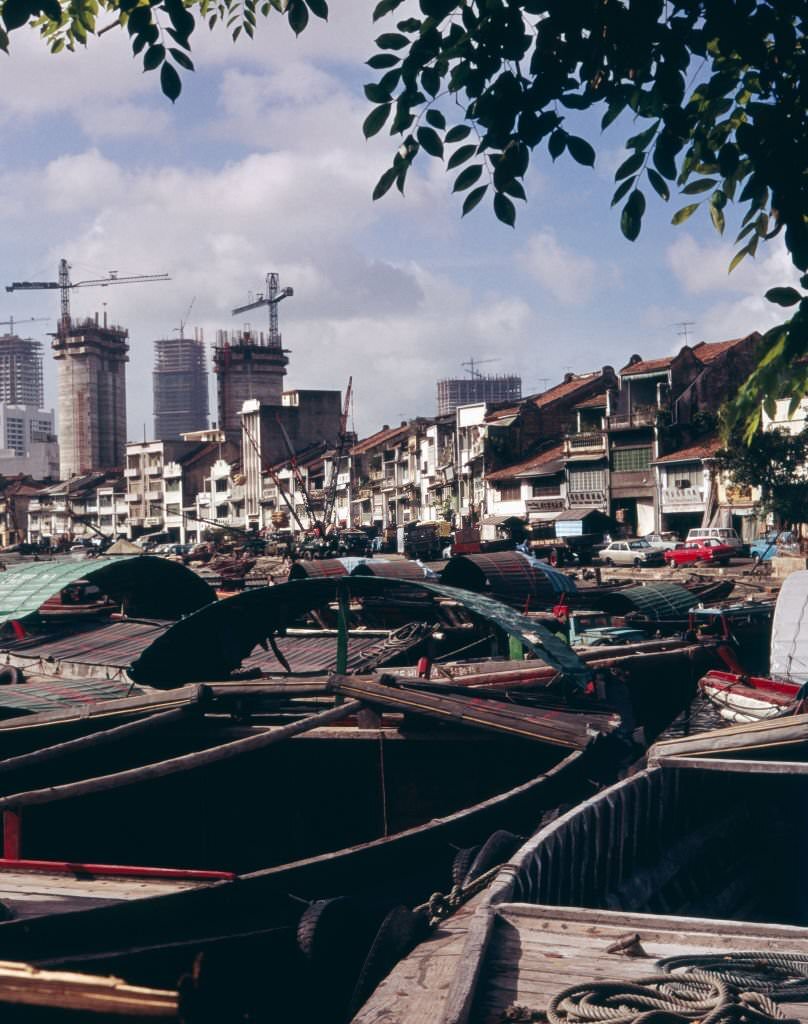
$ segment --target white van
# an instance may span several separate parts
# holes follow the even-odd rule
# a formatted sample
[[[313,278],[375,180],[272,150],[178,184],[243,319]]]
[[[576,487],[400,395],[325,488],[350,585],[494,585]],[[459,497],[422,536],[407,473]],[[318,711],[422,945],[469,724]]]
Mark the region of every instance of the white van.
[[[700,527],[690,529],[686,538],[687,542],[698,541],[702,541],[708,539],[713,539],[732,547],[740,549],[744,548],[745,546],[734,528],[710,527]]]

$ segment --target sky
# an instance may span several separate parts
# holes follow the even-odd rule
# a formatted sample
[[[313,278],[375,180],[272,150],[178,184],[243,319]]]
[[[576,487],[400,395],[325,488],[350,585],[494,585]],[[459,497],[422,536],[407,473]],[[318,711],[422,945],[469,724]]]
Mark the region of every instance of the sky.
[[[624,365],[634,352],[648,359],[672,353],[687,341],[719,341],[766,329],[778,320],[778,310],[761,297],[767,288],[797,282],[779,239],[727,275],[738,221],[730,215],[724,240],[700,213],[675,229],[669,219],[687,198],[664,204],[650,193],[643,232],[633,244],[620,235],[618,210],[609,207],[624,139],[637,130],[625,120],[601,136],[595,119],[569,127],[599,150],[595,169],[579,167],[565,154],[554,165],[543,152],[532,164],[514,230],[497,222],[485,201],[465,219],[439,160],[417,160],[403,197],[394,189],[376,203],[370,195],[399,143],[385,133],[365,142],[360,127],[370,108],[361,88],[377,76],[363,62],[374,52],[373,39],[394,21],[371,22],[372,3],[335,3],[327,25],[315,19],[298,39],[276,15],[260,22],[253,42],[199,26],[192,37],[197,72],[183,74],[183,92],[175,106],[162,96],[156,73],[143,73],[122,32],[110,31],[78,52],[51,56],[33,32],[14,31],[10,56],[0,55],[0,202],[3,213],[0,282],[56,279],[59,258],[68,258],[74,281],[107,275],[169,273],[170,282],[73,290],[72,313],[81,317],[104,312],[131,332],[127,391],[129,439],[151,438],[153,340],[201,327],[210,346],[218,329],[239,329],[248,321],[230,312],[262,288],[270,270],[295,292],[278,307],[284,346],[290,349],[287,388],[344,388],[350,374],[354,382],[353,426],[361,435],[418,415],[435,415],[437,379],[465,375],[464,362],[488,360],[482,371],[521,374],[525,395],[556,383],[567,373]],[[45,343],[46,405],[56,406],[56,368],[47,348],[58,313],[57,291],[1,292],[0,322],[15,317],[20,333]],[[266,310],[247,314],[254,329],[266,328]]]

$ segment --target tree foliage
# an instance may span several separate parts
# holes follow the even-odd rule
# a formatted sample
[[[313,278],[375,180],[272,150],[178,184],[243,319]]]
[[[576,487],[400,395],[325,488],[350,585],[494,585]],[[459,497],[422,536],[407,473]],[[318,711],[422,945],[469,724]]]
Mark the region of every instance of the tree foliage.
[[[795,435],[779,429],[756,433],[748,444],[744,444],[738,431],[731,435],[727,447],[719,451],[716,456],[719,467],[728,473],[733,483],[746,487],[761,488],[761,507],[764,512],[772,514],[778,527],[792,527],[805,521],[805,510],[808,505],[808,477],[805,470],[808,465],[808,425],[799,433]]]
[[[372,198],[382,198],[394,185],[402,192],[416,158],[443,161],[465,216],[488,197],[498,220],[513,227],[532,162],[568,160],[593,167],[597,153],[578,125],[591,123],[591,110],[600,111],[602,131],[628,113],[637,127],[626,143],[629,154],[617,170],[612,205],[620,207],[620,231],[631,241],[639,236],[649,195],[668,203],[679,193],[672,224],[682,224],[700,210],[723,235],[730,206],[738,209],[739,229],[730,271],[765,242],[781,234],[805,291],[785,287],[770,289],[766,298],[791,312],[791,317],[766,334],[761,361],[726,415],[727,430],[744,422],[748,439],[759,425],[761,400],[791,395],[796,406],[808,387],[808,313],[808,90],[805,0],[419,0],[413,17],[413,0],[379,0],[372,17],[385,22],[368,65],[378,76],[364,87],[371,109],[363,125],[366,138],[387,130],[396,140],[391,163],[376,185]],[[258,14],[283,13],[296,34],[305,29],[311,15],[327,18],[327,0],[4,0],[0,47],[8,48],[8,32],[34,20],[53,51],[85,42],[103,16],[127,30],[146,70],[159,70],[161,87],[172,101],[180,94],[182,70],[192,70],[189,41],[197,20],[252,37]]]

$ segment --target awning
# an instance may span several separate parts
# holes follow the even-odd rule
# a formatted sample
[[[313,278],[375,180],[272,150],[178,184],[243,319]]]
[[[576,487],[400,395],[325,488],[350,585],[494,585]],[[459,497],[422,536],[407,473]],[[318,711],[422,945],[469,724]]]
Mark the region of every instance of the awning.
[[[544,464],[532,469],[521,472],[515,475],[517,479],[529,479],[556,475],[564,470],[566,464],[562,459],[557,461]]]
[[[557,509],[556,511],[538,512],[530,512],[528,518],[530,523],[541,522],[549,523],[557,520],[561,514]]]

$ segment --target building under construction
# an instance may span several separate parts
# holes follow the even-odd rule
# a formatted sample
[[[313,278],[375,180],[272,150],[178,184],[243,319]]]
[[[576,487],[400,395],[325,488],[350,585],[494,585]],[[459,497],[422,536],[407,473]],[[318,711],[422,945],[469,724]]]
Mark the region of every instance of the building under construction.
[[[69,480],[71,476],[123,466],[126,441],[126,401],[125,368],[128,358],[128,331],[120,326],[108,325],[106,312],[100,324],[97,313],[94,319],[62,321],[51,345],[59,368],[58,394],[59,408],[60,474],[62,480]]]
[[[42,347],[41,343],[32,339],[25,339],[10,333],[0,336],[0,401],[15,405],[28,405],[40,410],[44,404],[43,366]]]
[[[214,369],[217,376],[217,401],[218,425],[228,437],[239,438],[241,429],[240,414],[245,401],[256,398],[261,404],[280,405],[288,359],[280,344],[269,344],[265,332],[239,331],[218,331],[214,351]]]
[[[472,375],[466,378],[444,379],[437,382],[437,415],[441,416],[453,412],[459,406],[484,402],[515,402],[521,400],[521,377],[513,375],[484,375],[472,372]]]
[[[204,341],[201,332],[195,332],[194,338],[176,337],[156,340],[153,380],[154,438],[161,441],[178,440],[183,433],[206,429],[208,422],[209,409],[208,380],[205,357]]]

